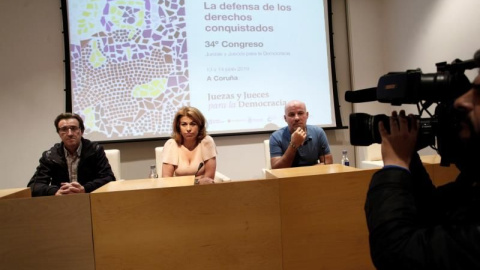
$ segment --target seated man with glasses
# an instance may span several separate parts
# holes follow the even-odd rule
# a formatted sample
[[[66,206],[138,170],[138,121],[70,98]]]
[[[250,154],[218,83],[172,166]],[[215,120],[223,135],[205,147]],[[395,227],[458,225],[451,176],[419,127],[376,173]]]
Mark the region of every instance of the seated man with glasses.
[[[35,173],[29,182],[27,186],[31,188],[33,196],[65,195],[79,193],[89,193],[111,181],[115,181],[115,178],[102,146],[97,143],[87,140],[82,137],[85,128],[82,119],[79,115],[71,113],[62,113],[56,117],[54,124],[62,142],[56,144],[49,150],[43,153]]]

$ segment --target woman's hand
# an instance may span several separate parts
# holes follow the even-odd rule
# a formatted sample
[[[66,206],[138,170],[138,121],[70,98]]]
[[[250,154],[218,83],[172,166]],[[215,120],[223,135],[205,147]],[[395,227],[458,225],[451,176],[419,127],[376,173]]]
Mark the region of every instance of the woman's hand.
[[[214,184],[214,180],[211,178],[207,177],[203,177],[198,179],[198,184],[202,185],[203,184]]]
[[[396,111],[393,111],[389,121],[390,121],[390,133],[386,130],[382,121],[379,122],[379,131],[382,139],[381,148],[384,165],[394,165],[404,167],[408,170],[412,155],[415,150],[416,141],[418,136],[418,120],[411,114],[407,115],[411,123],[411,127],[408,126],[408,120],[405,115],[405,111],[401,110],[398,116]]]

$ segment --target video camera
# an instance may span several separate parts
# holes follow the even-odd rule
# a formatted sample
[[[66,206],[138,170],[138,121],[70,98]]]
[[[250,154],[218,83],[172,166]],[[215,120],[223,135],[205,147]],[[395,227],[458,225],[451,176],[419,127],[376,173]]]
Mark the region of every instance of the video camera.
[[[419,133],[417,141],[417,150],[429,146],[435,149],[442,156],[441,165],[446,166],[455,161],[454,154],[455,141],[458,137],[459,125],[458,113],[453,107],[454,100],[470,89],[471,85],[468,79],[464,74],[465,70],[478,67],[477,63],[473,60],[462,61],[457,59],[451,65],[444,62],[436,63],[437,73],[423,74],[420,69],[389,73],[381,77],[376,88],[352,91],[346,91],[344,100],[354,103],[377,101],[394,105],[411,104],[416,104],[419,112]],[[389,117],[384,114],[372,116],[364,113],[351,113],[350,118],[350,140],[352,145],[359,146],[367,146],[373,143],[381,143],[381,138],[378,128],[378,124],[381,120],[389,132]],[[434,104],[436,105],[434,115],[427,110]],[[428,114],[429,118],[421,118],[423,113]]]

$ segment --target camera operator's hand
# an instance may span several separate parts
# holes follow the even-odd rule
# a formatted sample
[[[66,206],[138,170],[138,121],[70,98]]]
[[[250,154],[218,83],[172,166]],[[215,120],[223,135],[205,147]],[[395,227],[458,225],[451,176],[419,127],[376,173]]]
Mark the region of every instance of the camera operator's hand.
[[[409,130],[408,120],[405,115],[405,111],[401,110],[399,116],[394,110],[389,120],[390,122],[390,134],[386,129],[382,121],[379,122],[379,131],[382,139],[381,148],[384,165],[394,165],[403,167],[408,169],[413,152],[414,152],[418,133],[418,120],[411,114],[408,116],[412,124]]]

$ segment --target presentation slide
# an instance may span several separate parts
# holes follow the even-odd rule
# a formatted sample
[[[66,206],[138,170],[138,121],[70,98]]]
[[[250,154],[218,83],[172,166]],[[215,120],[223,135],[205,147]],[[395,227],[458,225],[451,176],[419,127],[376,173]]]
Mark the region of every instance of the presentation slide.
[[[72,109],[84,118],[87,138],[99,141],[112,141],[151,138],[165,138],[171,135],[173,117],[181,106],[193,106],[201,110],[207,120],[207,129],[209,134],[229,134],[273,131],[286,125],[284,118],[284,108],[287,102],[294,99],[304,101],[309,112],[309,124],[332,128],[335,124],[329,50],[327,10],[326,1],[318,0],[290,1],[285,0],[269,1],[235,1],[201,0],[166,1],[87,0],[67,2],[70,48]]]

